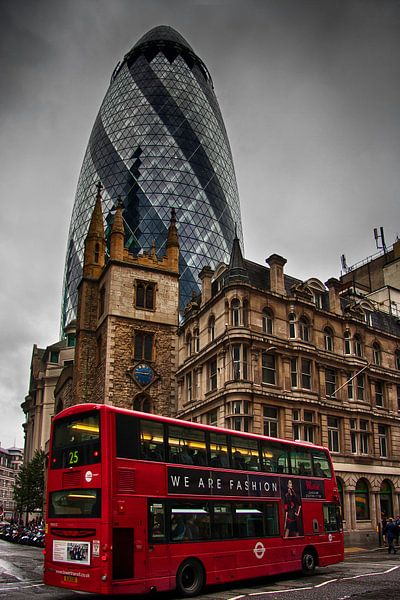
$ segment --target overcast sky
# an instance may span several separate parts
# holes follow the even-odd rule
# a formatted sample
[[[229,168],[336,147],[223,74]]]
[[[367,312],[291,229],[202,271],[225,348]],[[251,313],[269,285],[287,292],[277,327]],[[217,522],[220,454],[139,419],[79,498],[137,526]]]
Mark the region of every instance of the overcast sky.
[[[340,255],[344,253],[349,265],[377,252],[372,228],[383,226],[387,245],[392,245],[399,231],[400,55],[400,2],[396,0],[221,0],[152,1],[148,0],[0,0],[0,56],[1,82],[0,105],[0,203],[0,316],[1,322],[0,395],[0,441],[2,446],[23,445],[21,403],[28,391],[30,361],[34,342],[41,348],[58,341],[62,283],[67,237],[79,172],[91,129],[116,64],[146,31],[160,23],[176,28],[204,61],[211,74],[230,139],[240,194],[246,258],[262,263],[274,252],[287,258],[286,272],[302,279],[314,276],[324,281],[340,274]]]

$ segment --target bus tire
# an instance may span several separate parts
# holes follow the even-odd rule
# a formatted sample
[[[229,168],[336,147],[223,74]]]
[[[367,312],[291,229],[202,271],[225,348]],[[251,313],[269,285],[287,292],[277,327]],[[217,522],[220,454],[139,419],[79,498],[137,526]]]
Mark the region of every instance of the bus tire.
[[[306,548],[303,553],[302,558],[302,571],[304,575],[310,575],[314,574],[316,566],[317,560],[315,551],[311,548]]]
[[[193,558],[189,558],[182,562],[177,572],[176,579],[176,588],[179,594],[184,597],[192,597],[198,595],[204,587],[205,583],[205,575],[203,567],[199,561]]]

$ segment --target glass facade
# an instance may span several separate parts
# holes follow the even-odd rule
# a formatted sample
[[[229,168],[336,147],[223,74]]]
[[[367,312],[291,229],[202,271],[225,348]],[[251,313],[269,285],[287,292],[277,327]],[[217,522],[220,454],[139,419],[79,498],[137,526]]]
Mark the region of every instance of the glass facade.
[[[77,288],[82,272],[83,246],[95,200],[95,183],[100,180],[103,186],[103,212],[107,231],[113,217],[112,210],[120,194],[124,203],[126,245],[132,253],[148,250],[155,240],[159,256],[164,255],[171,209],[175,207],[181,252],[180,265],[180,302],[181,310],[199,288],[198,274],[205,265],[216,267],[219,262],[228,262],[236,227],[239,239],[243,243],[239,201],[230,147],[211,79],[207,69],[180,34],[169,27],[160,26],[145,34],[116,68],[92,131],[80,174],[70,228],[65,266],[62,317],[63,327],[74,318],[77,304]]]

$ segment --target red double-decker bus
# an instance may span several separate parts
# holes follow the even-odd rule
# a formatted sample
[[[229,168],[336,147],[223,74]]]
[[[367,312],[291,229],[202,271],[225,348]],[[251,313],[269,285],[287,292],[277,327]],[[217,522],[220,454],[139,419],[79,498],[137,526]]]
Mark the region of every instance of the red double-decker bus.
[[[54,418],[52,426],[47,487],[47,511],[44,580],[48,585],[101,594],[135,594],[176,589],[183,596],[196,596],[207,585],[300,570],[310,574],[318,566],[324,566],[342,561],[344,552],[338,490],[329,453],[325,448],[192,423],[103,405],[85,404],[66,409]]]

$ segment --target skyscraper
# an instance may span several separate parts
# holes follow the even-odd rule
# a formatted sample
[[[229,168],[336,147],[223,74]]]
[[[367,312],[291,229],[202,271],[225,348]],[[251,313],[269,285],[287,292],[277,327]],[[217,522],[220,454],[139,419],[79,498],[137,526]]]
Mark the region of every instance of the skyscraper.
[[[225,128],[208,70],[183,37],[171,27],[161,26],[153,29],[143,36],[115,69],[91,134],[80,174],[70,228],[65,266],[62,317],[62,326],[68,324],[75,316],[77,301],[77,286],[82,274],[83,245],[95,199],[95,183],[100,180],[103,186],[103,213],[107,224],[111,223],[113,209],[120,194],[124,203],[125,243],[131,252],[136,253],[150,248],[155,241],[158,255],[164,254],[171,209],[176,210],[181,252],[180,267],[180,305],[182,310],[193,293],[199,290],[198,274],[205,265],[214,267],[222,261],[228,262],[236,227],[238,237],[242,242],[242,232],[239,201],[231,153]]]

